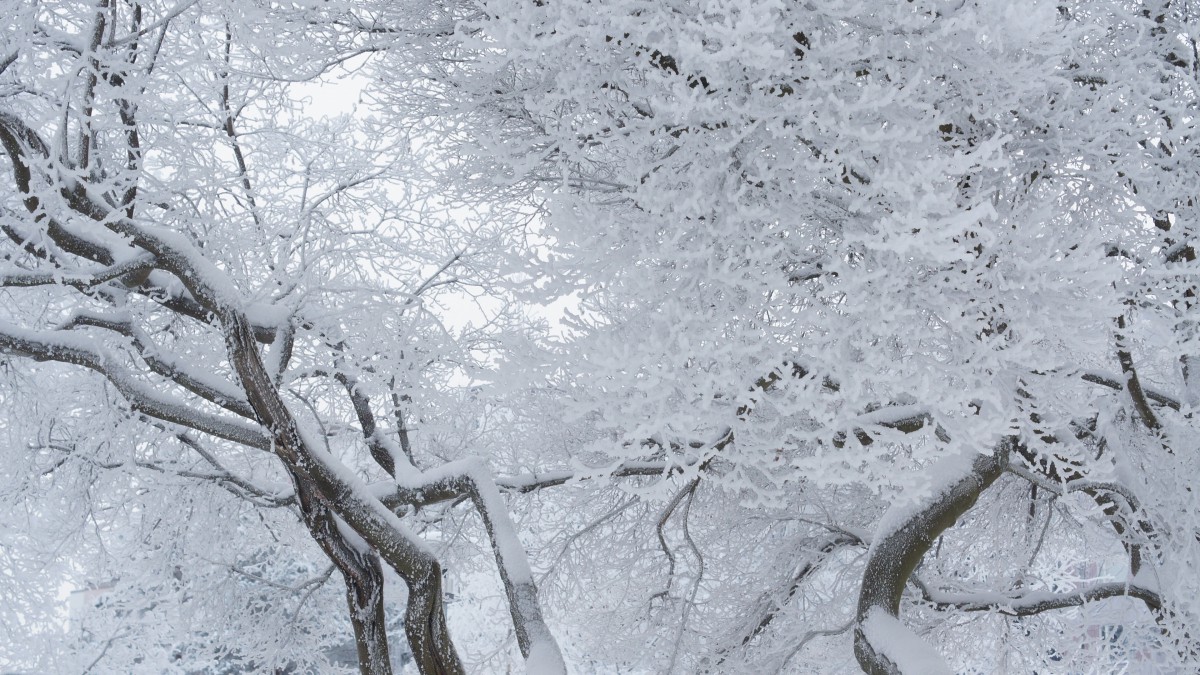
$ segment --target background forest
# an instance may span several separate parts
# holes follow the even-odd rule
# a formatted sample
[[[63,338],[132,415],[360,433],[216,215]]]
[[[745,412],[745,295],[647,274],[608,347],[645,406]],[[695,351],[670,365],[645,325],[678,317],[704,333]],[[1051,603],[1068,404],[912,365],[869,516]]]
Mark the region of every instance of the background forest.
[[[0,0],[0,669],[23,673],[831,673],[1196,672],[1200,661],[1200,497],[1197,215],[1200,8],[1184,0],[858,0]]]

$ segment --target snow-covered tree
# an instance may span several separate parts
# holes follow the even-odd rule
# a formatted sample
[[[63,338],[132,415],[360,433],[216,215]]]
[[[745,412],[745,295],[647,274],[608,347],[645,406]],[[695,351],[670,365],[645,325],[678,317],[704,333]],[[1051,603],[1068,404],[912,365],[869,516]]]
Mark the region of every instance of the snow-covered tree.
[[[98,1],[4,2],[0,128],[6,175],[0,224],[5,242],[0,280],[5,522],[5,649],[12,666],[59,672],[82,670],[175,672],[322,667],[323,649],[340,640],[337,620],[351,624],[362,673],[391,672],[383,563],[406,583],[402,626],[415,664],[423,674],[463,672],[445,617],[439,519],[418,509],[430,491],[468,502],[482,516],[521,653],[542,672],[563,672],[562,658],[541,612],[525,552],[483,459],[409,441],[410,424],[486,350],[512,312],[492,303],[484,329],[447,326],[438,298],[458,288],[488,287],[510,232],[493,218],[450,215],[433,201],[415,199],[424,179],[409,159],[410,138],[381,131],[370,117],[316,117],[303,99],[329,93],[304,87],[372,50],[333,3]],[[108,589],[96,620],[72,617],[78,642],[55,641],[63,620],[48,609],[61,584],[80,577]],[[345,607],[332,618],[324,584],[335,569],[345,581]],[[42,649],[29,649],[29,634],[45,636]]]
[[[317,668],[336,628],[324,579],[342,573],[363,673],[389,671],[383,562],[407,583],[403,627],[421,673],[505,668],[505,657],[457,647],[472,621],[513,633],[530,669],[565,670],[542,606],[573,670],[675,672],[1013,672],[1195,666],[1200,657],[1200,504],[1191,485],[1200,465],[1190,440],[1196,403],[1195,218],[1198,15],[1181,0],[812,2],[789,0],[379,0],[329,2],[6,2],[0,134],[8,165],[0,326],[6,504],[4,582],[17,598],[4,615],[9,634],[55,636],[55,617],[42,608],[60,578],[86,569],[98,583],[117,579],[106,617],[61,663],[147,669]],[[348,117],[314,119],[303,101],[345,71],[361,106]],[[449,316],[448,303],[473,301],[480,329]],[[455,604],[442,606],[442,566],[454,560]],[[508,616],[500,629],[489,589],[503,586]]]
[[[503,391],[549,378],[541,408],[575,425],[561,460],[596,466],[644,509],[593,489],[560,526],[584,535],[605,531],[592,555],[613,557],[606,566],[575,565],[558,603],[621,579],[618,598],[591,603],[562,630],[609,625],[590,648],[655,671],[812,672],[801,651],[816,638],[845,634],[862,669],[875,672],[993,669],[1046,670],[1066,657],[1082,668],[1107,669],[1136,652],[1185,668],[1197,659],[1198,514],[1193,486],[1194,317],[1197,61],[1194,8],[1182,2],[875,2],[490,0],[447,4],[415,28],[403,9],[380,9],[369,24],[396,57],[379,99],[446,149],[437,166],[462,199],[519,202],[541,217],[530,236],[540,245],[538,265],[517,279],[531,300],[567,306],[566,334],[541,356],[511,361]],[[1086,635],[1086,614],[1062,610],[1101,602],[1120,609],[1125,657]],[[906,647],[914,628],[943,652]],[[850,645],[827,639],[829,654],[848,655]],[[545,444],[524,454],[546,462]]]

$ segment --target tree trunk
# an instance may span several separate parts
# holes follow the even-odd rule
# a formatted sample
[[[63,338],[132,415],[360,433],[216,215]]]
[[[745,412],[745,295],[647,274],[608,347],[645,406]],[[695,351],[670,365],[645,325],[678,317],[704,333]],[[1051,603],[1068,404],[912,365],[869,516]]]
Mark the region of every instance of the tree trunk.
[[[392,673],[384,607],[384,581],[379,556],[357,536],[338,526],[337,519],[323,499],[304,478],[292,473],[305,522],[314,538],[341,573],[345,583],[348,609],[354,632],[361,675],[388,675]]]

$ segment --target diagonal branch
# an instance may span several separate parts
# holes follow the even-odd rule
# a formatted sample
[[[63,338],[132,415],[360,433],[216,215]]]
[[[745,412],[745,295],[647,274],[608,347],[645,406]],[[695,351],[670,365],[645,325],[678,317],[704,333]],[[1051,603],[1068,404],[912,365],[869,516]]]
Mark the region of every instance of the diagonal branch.
[[[717,652],[719,657],[714,666],[721,666],[735,650],[743,648],[760,635],[775,621],[783,607],[794,598],[806,580],[821,568],[823,564],[836,552],[850,546],[860,546],[865,543],[857,537],[847,534],[838,534],[823,539],[815,546],[814,551],[805,557],[796,572],[791,575],[786,590],[781,599],[767,595],[759,599],[758,606],[751,615],[750,628],[742,632],[740,639],[736,639],[736,644],[722,647]]]
[[[112,331],[130,339],[142,359],[152,372],[166,378],[203,399],[248,419],[255,419],[253,411],[242,395],[230,384],[218,378],[201,376],[188,370],[184,365],[175,360],[161,357],[147,336],[128,320],[82,312],[76,314],[59,328],[66,329],[82,326],[89,326]]]
[[[1132,354],[1126,342],[1126,338],[1122,332],[1118,332],[1116,336],[1118,361],[1126,378],[1126,388],[1138,413],[1144,424],[1151,432],[1161,431],[1161,425],[1152,409],[1142,388],[1138,374],[1134,366]],[[1125,315],[1117,316],[1117,325],[1119,330],[1124,331],[1126,327]]]
[[[295,495],[280,496],[264,489],[244,478],[233,473],[219,461],[215,455],[189,434],[183,433],[175,435],[180,442],[194,451],[217,472],[211,479],[234,486],[255,499],[273,506],[286,506],[296,503]]]

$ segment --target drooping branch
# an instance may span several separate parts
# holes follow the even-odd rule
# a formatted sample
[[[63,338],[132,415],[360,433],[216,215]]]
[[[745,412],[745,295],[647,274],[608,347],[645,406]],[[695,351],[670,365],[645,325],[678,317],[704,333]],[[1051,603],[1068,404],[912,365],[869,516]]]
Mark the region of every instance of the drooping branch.
[[[257,427],[241,420],[199,411],[192,407],[163,395],[122,367],[120,357],[96,349],[87,341],[68,334],[26,330],[0,321],[0,352],[13,354],[41,361],[55,361],[84,367],[103,375],[128,402],[133,410],[165,422],[193,429],[220,438],[258,449],[270,449],[270,440]]]
[[[1014,462],[1008,467],[1008,471],[1053,494],[1061,495],[1072,492],[1081,492],[1089,496],[1101,509],[1128,552],[1131,574],[1136,575],[1140,572],[1143,557],[1142,546],[1153,537],[1155,529],[1152,523],[1140,515],[1141,510],[1140,501],[1130,489],[1116,482],[1090,480],[1080,474],[1064,482],[1054,481]],[[1140,534],[1140,538],[1127,534],[1132,530]],[[1153,611],[1161,610],[1161,606],[1150,606]]]
[[[676,570],[676,557],[666,539],[665,530],[666,525],[685,498],[690,499],[699,483],[699,476],[691,480],[671,498],[661,512],[655,527],[656,536],[658,540],[660,549],[668,559],[667,581],[665,589],[651,596],[651,600],[661,597],[669,597]]]
[[[532,669],[536,662],[538,672],[566,674],[566,667],[557,643],[543,618],[532,571],[506,506],[494,482],[482,461],[468,462],[462,473],[464,489],[469,493],[489,536],[509,604],[509,608],[521,652]]]
[[[404,504],[414,506],[458,499],[469,499],[479,514],[489,538],[509,605],[509,609],[520,650],[532,668],[535,661],[543,671],[553,673],[565,673],[565,665],[555,639],[544,621],[531,568],[501,494],[498,481],[492,477],[482,460],[469,459],[457,462],[414,476],[415,467],[408,467],[409,472],[398,474],[397,489],[389,489],[382,501],[394,507]],[[376,430],[367,441],[394,456],[390,447]]]

